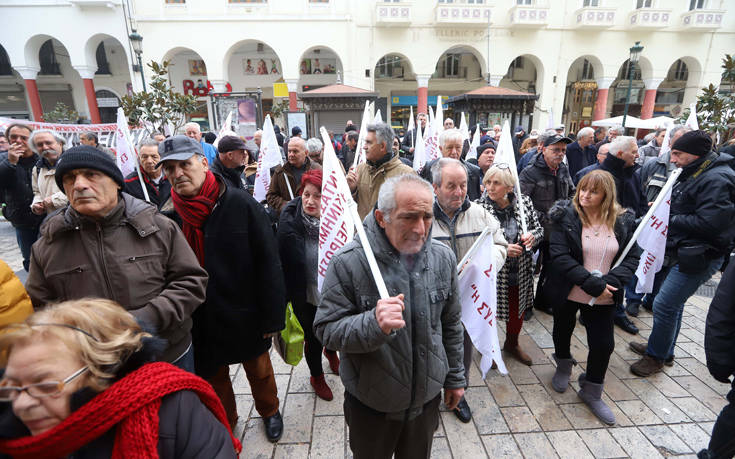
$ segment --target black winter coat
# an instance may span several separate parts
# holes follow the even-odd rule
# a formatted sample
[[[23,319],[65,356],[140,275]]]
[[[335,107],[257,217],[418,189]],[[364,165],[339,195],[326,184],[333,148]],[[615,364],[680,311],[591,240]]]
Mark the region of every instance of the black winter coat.
[[[306,304],[306,267],[304,262],[305,254],[305,229],[301,218],[300,211],[303,199],[299,196],[287,204],[282,210],[277,232],[277,236],[280,258],[284,276],[286,289],[286,302],[290,301],[294,310]]]
[[[242,174],[245,168],[245,166],[233,169],[226,167],[217,156],[210,166],[212,172],[221,175],[226,182],[229,188],[246,189],[245,184],[242,179]]]
[[[559,305],[564,303],[574,285],[580,286],[585,292],[593,297],[601,295],[607,284],[619,288],[613,297],[616,303],[622,302],[624,290],[623,288],[633,276],[637,267],[641,251],[635,244],[621,264],[602,277],[595,277],[583,266],[582,223],[570,201],[560,201],[550,210],[549,215],[553,228],[550,238],[550,258],[549,273],[543,289],[546,304]],[[612,263],[614,265],[631,238],[635,229],[634,216],[629,210],[617,217],[614,231],[619,247],[618,251]]]
[[[623,207],[633,211],[636,217],[641,217],[645,215],[648,210],[648,201],[643,188],[640,177],[640,166],[636,165],[626,168],[623,160],[608,153],[602,164],[597,163],[587,168],[585,174],[598,169],[607,171],[613,176],[616,186],[617,201]]]
[[[522,170],[519,176],[519,181],[522,194],[526,195],[531,198],[534,207],[538,212],[541,223],[544,227],[545,237],[549,237],[551,228],[548,222],[548,213],[556,201],[561,200],[571,199],[575,192],[575,188],[566,165],[562,161],[557,170],[556,175],[550,170],[542,154],[537,154],[535,160]],[[531,154],[527,151],[526,155]]]
[[[707,316],[704,342],[707,366],[710,372],[716,379],[723,381],[735,373],[735,330],[735,261],[731,259],[729,264],[721,279],[715,295],[709,308]]]
[[[464,164],[467,169],[468,174],[467,193],[469,200],[474,202],[480,198],[482,194],[480,188],[482,183],[483,175],[481,168],[476,165],[463,160],[462,159],[462,164]],[[421,172],[420,176],[432,184],[433,182],[431,168],[438,160],[436,159],[426,163]]]
[[[158,186],[153,182],[141,171],[150,200],[160,210],[165,203],[169,200],[171,193],[171,184],[164,175],[160,178]],[[124,191],[129,194],[141,200],[146,201],[136,170],[126,177]]]
[[[40,216],[33,213],[30,207],[33,200],[32,179],[32,170],[39,159],[38,155],[20,159],[16,165],[10,163],[7,152],[2,152],[0,156],[0,199],[7,205],[3,210],[3,215],[14,227],[25,228],[38,228],[46,214]]]
[[[669,229],[667,241],[667,255],[674,255],[677,248],[687,245],[708,245],[710,258],[729,254],[735,236],[735,174],[733,168],[734,158],[730,155],[712,153],[705,158],[700,158],[684,168],[672,190]],[[713,162],[697,177],[693,177],[706,159]]]
[[[578,172],[584,168],[598,162],[596,156],[597,152],[593,144],[582,149],[577,140],[568,145],[566,151],[566,156],[568,163],[569,172],[571,177],[575,177]]]
[[[196,370],[197,374],[205,378],[210,377],[221,366],[243,362],[259,356],[270,348],[271,340],[262,338],[264,334],[282,330],[285,325],[285,289],[276,241],[266,211],[245,191],[227,187],[220,196],[204,226],[204,266],[209,276],[205,303],[197,309],[193,316],[194,323],[193,336]]]

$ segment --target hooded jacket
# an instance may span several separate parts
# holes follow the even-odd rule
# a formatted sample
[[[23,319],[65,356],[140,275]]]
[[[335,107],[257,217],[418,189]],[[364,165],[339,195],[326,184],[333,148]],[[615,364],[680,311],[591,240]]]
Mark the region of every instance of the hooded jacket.
[[[556,203],[548,214],[553,227],[550,239],[550,254],[551,258],[548,277],[543,291],[548,304],[559,305],[564,304],[573,286],[578,285],[586,293],[593,297],[597,297],[603,293],[607,283],[618,289],[613,296],[616,303],[622,302],[624,290],[623,288],[633,276],[637,267],[641,252],[637,244],[630,250],[620,265],[601,277],[594,276],[584,267],[582,243],[582,223],[570,200],[565,200]],[[617,217],[614,227],[614,232],[619,248],[612,262],[615,264],[635,231],[634,214],[630,211],[626,211]]]
[[[405,174],[410,174],[415,173],[412,168],[403,164],[397,156],[393,156],[388,160],[376,166],[373,166],[366,162],[359,165],[356,170],[358,177],[357,187],[353,195],[358,205],[358,213],[361,219],[364,219],[371,211],[377,202],[380,188],[388,178]]]
[[[442,388],[453,389],[465,387],[463,356],[463,331],[459,293],[457,289],[456,258],[447,246],[430,238],[413,258],[413,269],[408,268],[406,260],[392,246],[371,213],[364,221],[365,230],[390,296],[404,294],[406,326],[387,335],[379,327],[374,311],[379,297],[362,245],[357,238],[336,253],[329,264],[322,290],[322,300],[317,310],[314,326],[315,334],[326,348],[341,351],[340,376],[347,392],[372,409],[387,414],[389,419],[413,419],[421,413],[425,404],[437,397]]]
[[[79,214],[70,205],[48,217],[41,227],[39,240],[33,245],[26,287],[35,307],[40,308],[50,303],[87,297],[100,297],[117,301],[139,320],[153,327],[160,336],[168,341],[168,347],[163,356],[163,360],[173,362],[186,351],[191,342],[192,314],[204,300],[207,276],[177,225],[173,221],[158,213],[155,207],[121,192],[117,206],[99,222]]]

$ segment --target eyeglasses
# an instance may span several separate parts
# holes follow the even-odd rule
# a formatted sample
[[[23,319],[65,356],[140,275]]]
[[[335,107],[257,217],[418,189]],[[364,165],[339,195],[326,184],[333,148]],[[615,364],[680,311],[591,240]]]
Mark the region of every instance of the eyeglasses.
[[[60,394],[66,385],[89,369],[86,365],[62,381],[48,381],[27,385],[22,387],[4,386],[0,383],[0,402],[11,402],[17,399],[24,390],[31,396],[35,398],[41,398],[53,396]]]
[[[510,169],[510,165],[506,163],[497,163],[493,165],[497,167],[497,168],[502,170],[506,169]]]

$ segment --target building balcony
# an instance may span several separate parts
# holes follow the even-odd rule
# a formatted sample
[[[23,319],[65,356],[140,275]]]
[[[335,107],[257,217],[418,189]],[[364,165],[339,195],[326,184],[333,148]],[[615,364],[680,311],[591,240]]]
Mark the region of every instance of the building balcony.
[[[682,26],[684,30],[699,31],[710,31],[718,29],[722,26],[722,22],[725,12],[724,10],[702,9],[697,9],[684,13],[682,16]]]
[[[578,28],[605,28],[615,26],[615,18],[616,8],[592,7],[584,7],[575,11],[574,16],[574,26]]]
[[[631,12],[628,18],[628,27],[635,29],[647,29],[651,30],[664,28],[670,25],[671,15],[671,10],[645,8],[641,9],[637,9]]]
[[[458,4],[457,5],[440,3],[436,7],[436,24],[444,26],[470,26],[485,27],[490,23],[491,13],[491,7],[486,5]]]
[[[385,2],[378,2],[375,7],[376,23],[379,26],[408,26],[411,22],[411,13],[412,5],[404,2],[399,3]]]
[[[548,16],[549,8],[523,5],[517,5],[510,9],[510,22],[513,26],[534,28],[547,26],[549,21]]]

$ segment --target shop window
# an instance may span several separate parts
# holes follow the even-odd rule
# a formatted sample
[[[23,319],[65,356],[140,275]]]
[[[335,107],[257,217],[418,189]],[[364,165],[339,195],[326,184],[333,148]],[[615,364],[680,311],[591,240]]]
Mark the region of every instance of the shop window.
[[[600,6],[599,4],[599,0],[583,0],[583,7],[596,7]]]
[[[102,41],[97,48],[96,53],[96,59],[98,70],[94,73],[97,75],[111,75],[109,63],[107,59],[105,47]]]
[[[0,75],[13,75],[12,68],[10,63],[9,58],[4,48],[0,47]]]
[[[707,4],[707,0],[690,0],[689,7],[689,11],[692,11],[696,9],[706,9],[708,5]]]
[[[594,79],[594,72],[593,67],[590,62],[586,59],[584,59],[583,64],[581,79],[586,80],[590,80]]]
[[[55,51],[53,45],[52,40],[46,40],[41,47],[39,52],[40,70],[39,74],[44,75],[61,75],[60,67],[56,57]]]
[[[675,81],[688,81],[688,69],[685,63],[681,60],[677,60],[672,67],[669,72],[667,79]]]
[[[459,76],[459,67],[461,58],[461,54],[447,54],[445,60],[444,73],[446,77],[455,77]]]
[[[626,60],[620,71],[618,75],[618,80],[629,80],[629,69],[630,61]],[[641,70],[638,66],[634,65],[633,67],[632,80],[642,80],[641,74]]]
[[[652,2],[653,4],[653,0],[637,0],[636,7],[636,9],[651,8],[653,7]]]
[[[659,88],[656,93],[656,97],[655,104],[660,105],[680,104],[683,102],[684,94],[684,88]]]

